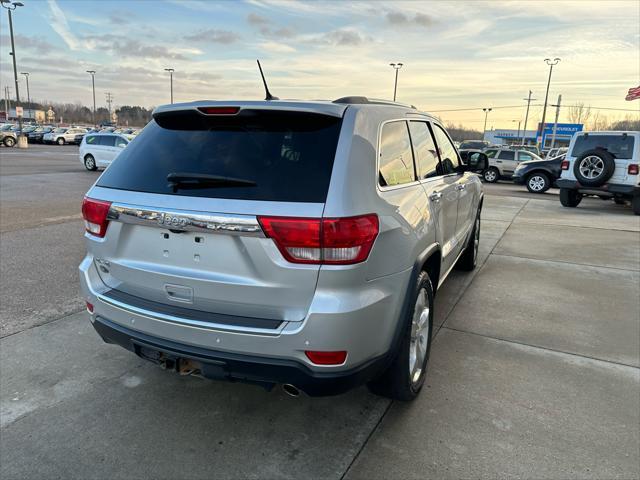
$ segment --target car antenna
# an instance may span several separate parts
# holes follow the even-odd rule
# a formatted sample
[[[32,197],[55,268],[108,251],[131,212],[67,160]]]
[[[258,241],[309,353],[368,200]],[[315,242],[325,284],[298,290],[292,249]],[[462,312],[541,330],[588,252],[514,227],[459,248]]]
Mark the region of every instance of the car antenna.
[[[257,62],[264,86],[266,95],[265,100],[269,101],[274,100],[279,100],[279,98],[272,95],[269,90],[267,84],[261,65],[259,60],[256,60]]]

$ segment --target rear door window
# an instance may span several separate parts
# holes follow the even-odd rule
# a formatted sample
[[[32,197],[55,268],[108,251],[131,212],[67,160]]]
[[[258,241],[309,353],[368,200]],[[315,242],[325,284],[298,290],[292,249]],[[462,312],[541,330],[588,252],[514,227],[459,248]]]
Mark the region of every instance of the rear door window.
[[[438,175],[439,167],[439,160],[436,146],[430,131],[426,122],[421,122],[411,121],[409,124],[416,162],[416,166],[418,173],[418,178],[423,179],[434,177]]]
[[[577,157],[586,151],[594,149],[605,149],[616,158],[623,159],[630,159],[633,157],[634,141],[634,137],[629,135],[580,135],[576,138],[572,153],[572,156]]]
[[[514,160],[515,158],[515,152],[511,150],[504,150],[500,151],[497,158],[503,160]]]
[[[125,190],[196,197],[319,203],[325,202],[331,176],[342,120],[336,117],[314,113],[277,110],[242,109],[237,115],[206,116],[194,111],[172,112],[160,114],[141,131],[136,140],[121,151],[116,162],[105,171],[98,181],[98,186]],[[214,185],[201,183],[194,188],[172,188],[167,180],[169,174],[191,175],[243,180],[255,183],[246,185]]]
[[[99,137],[99,143],[101,146],[110,147],[114,147],[115,145],[115,137],[110,135],[104,135]]]
[[[86,144],[94,145],[98,143],[97,140],[99,137],[92,135],[88,135],[85,140]]]
[[[526,161],[533,160],[534,158],[530,153],[520,151],[522,152],[518,152],[518,157],[519,161]]]
[[[404,121],[395,121],[383,125],[381,139],[379,173],[379,181],[381,186],[391,186],[414,182],[415,176],[412,150],[407,123]]]

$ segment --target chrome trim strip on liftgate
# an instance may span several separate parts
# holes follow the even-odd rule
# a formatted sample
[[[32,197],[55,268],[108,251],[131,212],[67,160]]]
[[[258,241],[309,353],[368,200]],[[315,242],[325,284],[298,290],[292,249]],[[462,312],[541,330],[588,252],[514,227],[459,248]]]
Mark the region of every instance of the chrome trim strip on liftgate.
[[[255,216],[246,215],[214,214],[207,214],[191,211],[159,209],[151,207],[113,203],[110,207],[107,217],[108,220],[117,221],[124,223],[144,225],[173,230],[199,232],[211,232],[234,235],[265,237]]]

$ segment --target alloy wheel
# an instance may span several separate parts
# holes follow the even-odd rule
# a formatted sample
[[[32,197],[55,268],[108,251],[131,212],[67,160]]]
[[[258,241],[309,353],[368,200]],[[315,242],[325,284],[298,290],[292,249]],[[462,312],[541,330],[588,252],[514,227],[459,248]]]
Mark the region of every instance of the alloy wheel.
[[[538,192],[542,191],[545,187],[546,186],[546,182],[544,178],[539,175],[533,175],[529,180],[529,186],[533,191]]]
[[[427,292],[423,287],[417,297],[412,320],[409,359],[409,371],[412,384],[417,383],[422,375],[429,342],[430,320],[430,310]]]
[[[580,173],[587,179],[593,179],[597,178],[601,175],[604,170],[604,161],[600,157],[596,156],[587,156],[580,162],[579,169]]]

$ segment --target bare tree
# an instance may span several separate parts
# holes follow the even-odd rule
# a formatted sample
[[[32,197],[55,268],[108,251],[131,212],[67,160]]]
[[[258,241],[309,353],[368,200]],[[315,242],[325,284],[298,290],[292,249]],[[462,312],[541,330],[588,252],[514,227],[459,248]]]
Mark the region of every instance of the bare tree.
[[[606,115],[601,114],[600,111],[595,111],[590,122],[589,121],[588,129],[594,131],[601,131],[610,129],[610,123]]]
[[[586,105],[582,102],[578,102],[573,105],[569,106],[567,114],[568,119],[571,123],[580,124],[586,124],[589,120],[591,116],[591,107]]]

